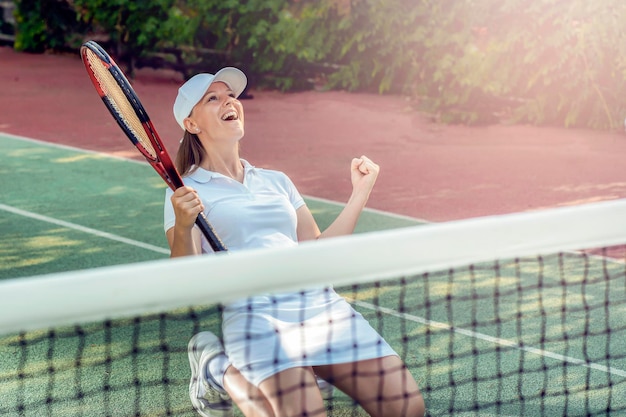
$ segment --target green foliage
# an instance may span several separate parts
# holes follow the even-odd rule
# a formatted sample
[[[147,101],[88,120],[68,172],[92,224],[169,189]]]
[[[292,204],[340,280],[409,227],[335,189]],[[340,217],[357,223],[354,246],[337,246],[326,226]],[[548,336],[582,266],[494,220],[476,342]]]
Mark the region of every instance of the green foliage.
[[[337,31],[341,37],[336,53],[339,58],[342,69],[331,77],[333,84],[351,90],[366,90],[380,92],[413,92],[410,80],[418,76],[420,48],[425,40],[424,22],[429,17],[422,1],[406,0],[388,1],[384,0],[360,0],[352,2],[350,11],[341,16]]]
[[[445,15],[456,16],[456,22],[446,22],[440,29],[430,28],[432,44],[424,54],[425,88],[422,92],[435,110],[454,121],[466,121],[471,117],[478,120],[490,121],[495,116],[502,119],[504,112],[509,121],[613,129],[621,127],[626,113],[620,98],[625,91],[623,41],[624,33],[620,23],[626,21],[626,4],[617,0],[598,2],[539,0],[532,1],[510,0],[499,2],[477,2],[466,0],[449,3]]]
[[[301,6],[288,0],[252,0],[245,2],[229,0],[191,0],[176,2],[167,27],[176,28],[182,21],[186,22],[183,37],[176,38],[178,44],[192,45],[196,51],[213,51],[213,56],[204,57],[209,69],[225,65],[236,65],[242,67],[248,74],[262,74],[264,80],[272,86],[287,90],[309,86],[303,78],[307,66],[319,59],[328,58],[320,47],[319,37],[311,36],[311,26],[318,21],[307,16],[310,6]],[[186,58],[192,61],[199,61],[199,56],[190,52]]]
[[[162,27],[168,16],[168,11],[174,0],[74,0],[74,5],[78,14],[78,20],[91,28],[91,32],[97,32],[109,34],[111,43],[115,46],[116,54],[122,59],[129,61],[141,57],[144,52],[148,52],[158,44],[162,37]]]
[[[82,29],[76,23],[76,14],[72,7],[64,0],[15,0],[17,29],[14,49],[29,52],[42,52],[47,49],[65,50],[74,40],[74,31]]]
[[[106,33],[118,56],[125,56],[132,67],[132,60],[174,50],[190,69],[210,71],[225,65],[237,65],[250,75],[254,84],[289,90],[315,87],[404,94],[444,122],[480,123],[511,122],[614,129],[622,126],[626,110],[621,98],[626,92],[626,45],[625,41],[626,3],[621,0],[605,0],[601,2],[545,0],[247,0],[75,0],[18,0],[18,28],[16,48],[31,51],[76,47],[76,40],[95,33]]]

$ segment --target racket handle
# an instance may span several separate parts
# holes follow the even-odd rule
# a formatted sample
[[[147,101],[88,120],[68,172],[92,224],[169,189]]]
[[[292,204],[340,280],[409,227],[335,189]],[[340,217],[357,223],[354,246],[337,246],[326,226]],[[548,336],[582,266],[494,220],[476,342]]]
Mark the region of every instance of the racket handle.
[[[213,228],[208,222],[205,217],[204,213],[200,213],[197,217],[195,223],[200,229],[203,234],[207,239],[212,248],[216,252],[223,251],[227,251],[226,247],[221,240],[217,235]]]

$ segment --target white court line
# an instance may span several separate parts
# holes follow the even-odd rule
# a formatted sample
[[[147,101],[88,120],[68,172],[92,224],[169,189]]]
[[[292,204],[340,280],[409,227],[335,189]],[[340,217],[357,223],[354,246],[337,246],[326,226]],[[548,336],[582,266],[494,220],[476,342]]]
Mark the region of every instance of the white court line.
[[[79,153],[98,155],[104,157],[150,166],[145,160],[137,160],[123,157],[109,153],[107,153],[91,150],[80,148],[68,145],[60,144],[27,137],[10,134],[0,131],[0,135],[12,140],[17,140],[25,142],[28,142],[42,146],[73,151]],[[132,151],[132,148],[128,149]]]
[[[521,345],[512,341],[465,329],[452,326],[448,324],[405,313],[401,313],[395,310],[383,307],[377,306],[373,304],[361,301],[351,300],[351,302],[361,307],[380,312],[409,321],[440,329],[449,331],[488,342],[517,349],[523,351],[567,363],[570,363],[617,376],[626,377],[626,371],[612,367],[606,366],[572,357],[566,356],[549,351],[528,346]]]
[[[423,219],[415,217],[399,214],[394,213],[376,209],[365,207],[363,211],[388,217],[397,219],[402,220],[414,221],[420,223],[431,223],[430,221]],[[335,201],[318,197],[306,196],[307,199],[330,205],[338,206],[342,207],[346,204]]]
[[[4,204],[0,204],[0,209],[16,214],[80,231],[135,246],[150,250],[158,253],[169,254],[169,250],[109,233],[63,221],[12,207]],[[0,134],[10,139],[33,143],[38,145],[61,149],[68,150],[80,153],[93,154],[111,158],[150,166],[147,162],[122,157],[106,153],[94,151],[66,145],[48,142],[36,139],[0,132]],[[420,222],[427,223],[427,221],[411,217],[373,209],[366,208],[364,210],[393,218],[412,220]],[[306,196],[307,199],[313,200],[332,205],[343,205],[334,201],[310,196]]]
[[[48,142],[40,140],[6,133],[0,131],[0,134],[10,139],[33,143],[38,145],[84,153],[97,155],[144,165],[150,167],[146,160],[139,160],[118,156],[113,154],[84,149],[67,145]],[[430,223],[430,221],[419,218],[394,213],[365,207],[363,211],[386,216],[392,218],[403,220],[414,221],[421,223]],[[317,197],[307,195],[303,195],[306,199],[337,206],[344,206],[344,203]],[[128,149],[132,152],[132,147]]]
[[[90,228],[61,220],[20,209],[0,203],[0,210],[52,224],[79,231],[85,233],[137,247],[159,253],[169,255],[170,251],[167,249],[153,245],[138,241],[110,233]]]
[[[598,364],[544,350],[518,344],[508,340],[473,331],[455,327],[445,323],[429,320],[421,317],[399,312],[395,310],[377,306],[361,301],[352,301],[357,305],[369,309],[382,312],[391,316],[437,328],[450,331],[470,337],[500,345],[505,346],[568,363],[571,363],[606,373],[626,377],[626,371],[619,369]],[[118,236],[40,215],[0,204],[0,209],[55,224],[96,235],[162,253],[169,254],[169,250]],[[11,138],[36,143],[47,146],[87,153],[92,153],[136,163],[145,163],[131,159],[118,157],[113,155],[66,146],[8,134],[0,132],[4,135]],[[370,209],[370,211],[400,218],[406,218],[421,221],[423,220]],[[313,197],[306,197],[331,204],[341,204],[333,201]]]

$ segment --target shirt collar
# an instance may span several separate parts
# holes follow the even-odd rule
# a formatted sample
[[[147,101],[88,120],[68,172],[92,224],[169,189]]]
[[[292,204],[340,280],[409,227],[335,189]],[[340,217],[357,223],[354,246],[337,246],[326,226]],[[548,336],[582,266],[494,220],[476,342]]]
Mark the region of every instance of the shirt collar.
[[[198,167],[191,173],[186,177],[198,183],[206,183],[215,178],[224,178],[224,175],[216,172],[210,171],[200,167]],[[244,177],[246,177],[248,173],[252,172],[257,168],[252,165],[246,160],[242,158],[239,158],[244,167]]]

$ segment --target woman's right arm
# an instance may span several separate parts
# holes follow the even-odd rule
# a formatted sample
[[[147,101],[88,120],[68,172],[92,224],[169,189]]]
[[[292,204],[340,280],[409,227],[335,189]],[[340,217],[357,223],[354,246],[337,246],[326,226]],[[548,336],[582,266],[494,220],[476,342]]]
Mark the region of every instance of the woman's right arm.
[[[201,200],[194,189],[185,186],[176,190],[171,197],[171,201],[174,209],[175,217],[175,225],[171,228],[167,230],[166,235],[171,252],[170,256],[175,257],[197,255],[201,254],[201,232],[193,226],[198,215],[204,208]]]

